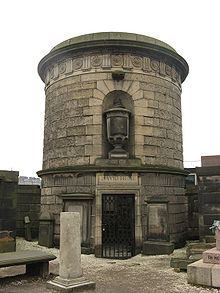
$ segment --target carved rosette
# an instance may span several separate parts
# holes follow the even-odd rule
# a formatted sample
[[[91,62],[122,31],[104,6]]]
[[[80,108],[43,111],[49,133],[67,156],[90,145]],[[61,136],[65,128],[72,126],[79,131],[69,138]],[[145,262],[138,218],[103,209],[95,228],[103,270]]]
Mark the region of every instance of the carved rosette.
[[[83,62],[82,58],[75,58],[77,59],[73,59],[73,63],[72,64],[73,70],[78,70],[82,67],[83,63]]]
[[[140,56],[128,54],[115,54],[93,55],[92,54],[79,57],[71,58],[55,64],[49,68],[46,74],[46,84],[47,86],[53,83],[54,80],[65,78],[66,75],[74,75],[79,74],[85,71],[91,71],[95,69],[97,73],[98,70],[103,71],[103,69],[114,70],[116,68],[120,68],[123,70],[127,70],[130,72],[141,71],[145,74],[154,75],[158,75],[169,79],[174,82],[181,88],[181,78],[180,74],[176,68],[167,64],[162,60],[158,60],[145,56]]]

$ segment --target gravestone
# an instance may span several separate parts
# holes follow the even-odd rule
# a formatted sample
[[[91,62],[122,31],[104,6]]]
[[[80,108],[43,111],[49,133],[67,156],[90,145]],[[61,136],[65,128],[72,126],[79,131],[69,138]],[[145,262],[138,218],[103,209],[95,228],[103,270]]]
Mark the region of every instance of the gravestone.
[[[39,219],[40,224],[39,225],[39,239],[38,244],[42,246],[49,247],[47,248],[53,247],[53,233],[54,223],[54,219],[52,214],[48,212],[42,212]]]

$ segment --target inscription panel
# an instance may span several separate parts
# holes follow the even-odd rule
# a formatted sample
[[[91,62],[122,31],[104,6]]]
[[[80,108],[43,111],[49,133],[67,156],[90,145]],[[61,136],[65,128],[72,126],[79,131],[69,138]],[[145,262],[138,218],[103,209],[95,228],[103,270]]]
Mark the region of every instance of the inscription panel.
[[[208,250],[203,253],[203,262],[205,263],[220,264],[220,251],[215,248],[211,248],[213,249]]]
[[[167,220],[168,216],[167,209],[167,203],[151,203],[149,204],[148,205],[147,211],[148,217],[148,234],[147,236],[148,240],[168,240],[168,229]]]
[[[138,175],[137,173],[133,173],[130,175],[117,175],[111,174],[113,175],[107,175],[103,173],[99,173],[95,176],[97,176],[97,184],[100,185],[120,185],[124,184],[129,185],[138,185],[139,181],[138,180]]]

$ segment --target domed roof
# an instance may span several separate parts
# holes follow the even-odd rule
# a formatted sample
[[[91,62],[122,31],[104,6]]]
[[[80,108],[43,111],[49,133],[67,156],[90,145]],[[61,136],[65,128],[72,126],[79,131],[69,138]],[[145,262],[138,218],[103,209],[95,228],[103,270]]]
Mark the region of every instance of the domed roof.
[[[107,49],[111,48],[123,50],[128,50],[141,51],[147,54],[154,56],[161,56],[167,60],[171,60],[171,63],[175,63],[181,72],[181,79],[183,83],[188,73],[189,68],[187,62],[170,46],[164,42],[154,38],[143,35],[135,34],[131,33],[117,32],[102,32],[96,33],[83,35],[72,38],[60,43],[53,48],[40,62],[38,66],[38,71],[43,81],[45,77],[45,70],[53,61],[63,57],[65,54],[79,52],[88,51],[92,49]]]
[[[113,43],[118,42],[118,44],[125,42],[129,42],[142,43],[154,45],[162,47],[170,50],[176,52],[172,47],[167,44],[166,43],[154,38],[143,35],[121,32],[102,32],[98,33],[95,33],[83,35],[71,38],[62,42],[53,48],[51,51],[52,52],[59,50],[59,49],[74,45],[82,45],[88,42],[94,43],[95,42],[99,42],[103,44],[104,45],[111,44],[113,40]]]

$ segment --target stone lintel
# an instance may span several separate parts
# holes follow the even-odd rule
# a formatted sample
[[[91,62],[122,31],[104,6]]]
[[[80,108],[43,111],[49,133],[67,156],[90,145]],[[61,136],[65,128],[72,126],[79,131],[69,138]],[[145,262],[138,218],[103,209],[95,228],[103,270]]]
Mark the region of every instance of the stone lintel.
[[[90,200],[94,199],[95,194],[94,196],[94,194],[86,193],[63,193],[65,194],[61,194],[60,196],[62,199],[69,200],[67,199],[72,200]]]
[[[83,292],[86,292],[87,288],[89,290],[94,290],[95,288],[95,283],[87,280],[86,278],[82,277],[74,279],[64,279],[59,276],[52,281],[48,281],[47,284],[47,288],[56,290],[60,292],[76,292],[81,289],[82,290],[83,288]]]

